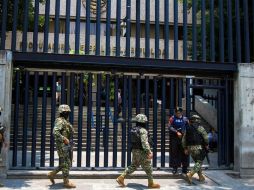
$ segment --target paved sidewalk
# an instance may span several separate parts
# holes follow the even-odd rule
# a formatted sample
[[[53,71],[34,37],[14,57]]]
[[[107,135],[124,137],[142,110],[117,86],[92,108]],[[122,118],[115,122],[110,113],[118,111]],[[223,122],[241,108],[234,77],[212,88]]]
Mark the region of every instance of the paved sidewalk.
[[[254,189],[254,179],[245,179],[233,178],[225,174],[232,171],[213,170],[204,172],[207,177],[206,183],[200,183],[197,179],[197,176],[193,176],[196,178],[193,185],[188,185],[181,175],[174,177],[168,174],[168,176],[161,172],[157,172],[155,176],[155,181],[161,184],[161,189],[179,189],[184,190],[191,189],[198,190],[205,189],[232,190],[249,190]],[[56,184],[54,185],[50,184],[49,180],[45,179],[45,175],[44,174],[48,171],[43,171],[44,179],[42,176],[37,179],[26,178],[22,179],[8,179],[4,180],[5,187],[0,189],[4,189],[8,190],[13,189],[29,190],[33,189],[37,190],[56,189],[64,189],[63,184],[61,179],[56,179]],[[124,189],[119,187],[115,180],[116,179],[108,179],[116,176],[119,172],[112,172],[113,175],[108,175],[109,171],[105,173],[105,178],[101,175],[96,179],[76,179],[78,178],[78,174],[74,175],[75,179],[71,179],[77,186],[77,190],[103,190]],[[124,180],[128,186],[124,190],[136,190],[147,189],[147,181],[141,171],[138,171],[134,177],[134,178]],[[96,173],[91,172],[94,178],[96,177]],[[71,172],[71,174],[75,174],[75,172]],[[98,172],[102,174],[104,172]],[[144,179],[140,179],[141,176]],[[80,177],[86,177],[84,176],[79,176]]]

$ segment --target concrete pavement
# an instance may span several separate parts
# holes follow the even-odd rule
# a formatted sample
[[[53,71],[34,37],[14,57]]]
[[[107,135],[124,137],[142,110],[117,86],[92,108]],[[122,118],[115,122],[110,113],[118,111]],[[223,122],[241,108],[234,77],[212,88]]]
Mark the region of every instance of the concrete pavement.
[[[241,179],[236,176],[232,171],[228,170],[208,170],[205,171],[206,179],[206,183],[200,183],[197,179],[198,175],[194,176],[194,184],[192,185],[187,184],[187,183],[181,175],[176,176],[172,176],[169,171],[156,171],[154,176],[156,182],[160,183],[162,189],[181,189],[185,190],[190,189],[198,190],[205,189],[215,189],[222,190],[220,189],[231,190],[249,190],[254,189],[254,178],[250,179]],[[115,171],[72,171],[70,175],[76,179],[71,179],[77,186],[78,190],[103,190],[124,189],[119,187],[115,180],[115,176],[119,175],[119,172]],[[2,182],[6,185],[3,189],[9,190],[12,189],[30,190],[33,189],[39,190],[54,189],[64,189],[63,184],[61,179],[56,179],[56,184],[51,186],[49,180],[45,179],[47,171],[38,171],[42,175],[36,175],[36,173],[30,172],[30,178],[28,173],[29,172],[24,171],[23,176],[20,174],[12,177],[17,179],[7,179]],[[140,171],[136,171],[131,177],[125,180],[127,186],[124,190],[136,190],[147,189],[147,181],[145,178],[144,172]],[[87,173],[87,176],[90,172],[91,179],[85,178],[85,174],[83,176],[78,174],[81,173]]]

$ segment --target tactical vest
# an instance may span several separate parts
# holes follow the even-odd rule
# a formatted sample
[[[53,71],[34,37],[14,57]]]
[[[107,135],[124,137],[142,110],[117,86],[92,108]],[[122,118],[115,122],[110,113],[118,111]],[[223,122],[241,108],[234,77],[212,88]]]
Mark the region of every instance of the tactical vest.
[[[188,146],[197,145],[201,145],[202,143],[202,137],[197,128],[198,128],[198,126],[190,125],[188,127],[187,125],[186,132],[186,145]]]
[[[133,126],[135,127],[132,127],[130,131],[131,141],[131,145],[132,149],[143,149],[141,141],[140,132],[141,127],[137,126]],[[148,141],[152,149],[153,144],[153,140],[151,139],[149,133],[148,136]]]

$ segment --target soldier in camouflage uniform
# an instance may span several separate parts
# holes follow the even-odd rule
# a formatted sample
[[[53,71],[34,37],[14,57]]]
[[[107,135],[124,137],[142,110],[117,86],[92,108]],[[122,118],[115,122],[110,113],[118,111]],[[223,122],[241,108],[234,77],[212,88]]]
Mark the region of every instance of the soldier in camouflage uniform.
[[[131,133],[132,153],[132,161],[131,165],[126,168],[125,170],[116,180],[121,187],[125,186],[124,182],[124,178],[128,175],[132,173],[141,165],[148,177],[148,187],[151,188],[160,188],[160,185],[153,182],[151,160],[153,156],[151,149],[151,145],[149,143],[149,136],[148,132],[145,127],[146,127],[147,117],[143,114],[139,114],[135,117],[136,125],[136,126],[131,129]]]
[[[201,166],[206,154],[206,150],[204,150],[208,148],[208,136],[206,130],[199,124],[200,122],[200,117],[197,115],[193,115],[189,120],[190,124],[186,127],[186,131],[182,139],[182,143],[185,153],[186,154],[190,154],[195,163],[195,164],[191,171],[187,173],[186,177],[188,182],[191,184],[192,182],[192,176],[196,173],[198,174],[200,182],[205,182],[205,178],[202,172]]]
[[[56,144],[57,151],[59,158],[59,167],[57,168],[53,171],[48,173],[48,177],[52,183],[53,184],[55,184],[54,178],[59,171],[62,171],[64,184],[64,187],[69,188],[75,188],[76,186],[72,183],[69,180],[69,172],[71,165],[72,160],[71,160],[69,152],[69,148],[71,139],[74,133],[74,130],[71,124],[67,120],[71,111],[69,106],[64,104],[59,106],[59,112],[60,116],[55,120],[55,124],[53,132]]]

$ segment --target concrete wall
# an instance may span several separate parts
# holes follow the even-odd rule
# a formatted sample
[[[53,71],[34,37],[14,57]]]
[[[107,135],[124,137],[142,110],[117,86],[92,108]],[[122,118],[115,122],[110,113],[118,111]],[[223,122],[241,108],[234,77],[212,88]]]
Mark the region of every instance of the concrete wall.
[[[174,0],[169,0],[169,22],[173,23],[174,21]],[[145,12],[146,6],[145,1],[147,0],[140,0],[140,18],[141,22],[145,20]],[[117,0],[111,0],[111,19],[114,20],[116,19],[117,5]],[[155,22],[155,2],[156,1],[152,0],[150,2],[150,18],[151,22]],[[136,20],[136,0],[131,0],[131,5],[130,9],[131,13],[131,20]],[[179,24],[183,23],[183,4],[179,2],[178,3],[178,20]],[[159,2],[159,17],[161,22],[165,21],[164,20],[164,1],[162,0],[160,1]],[[72,0],[70,10],[70,14],[71,18],[76,17],[76,0]],[[60,4],[60,15],[61,17],[65,17],[66,13],[66,1],[61,1]],[[121,19],[125,18],[126,14],[126,0],[121,0]],[[80,19],[85,18],[86,12],[86,0],[82,0],[80,13],[82,18]],[[55,1],[51,1],[50,4],[50,15],[53,16],[55,15]],[[188,24],[192,24],[192,12],[190,9],[187,13],[188,15],[187,20],[188,18]],[[39,12],[41,14],[45,14],[45,5],[40,3],[40,7]],[[103,7],[102,10],[101,18],[107,19],[106,18],[106,7]],[[91,13],[91,18],[96,18],[96,14]]]
[[[200,96],[195,96],[195,109],[209,124],[217,130],[217,108],[216,110],[213,106]]]
[[[234,147],[234,163],[235,170],[239,172],[242,177],[254,176],[254,160],[253,162],[254,154],[254,84],[254,64],[238,64],[239,72],[235,77],[234,90],[235,88],[234,99],[234,130],[234,140],[235,138]]]
[[[12,53],[9,51],[0,51],[0,90],[1,94],[0,99],[0,105],[3,109],[2,115],[0,117],[0,122],[6,127],[5,138],[5,143],[2,149],[1,155],[0,168],[0,173],[1,177],[5,177],[6,175],[6,171],[8,168],[9,159],[8,157],[9,143],[10,135],[11,115],[11,107],[12,87]]]

